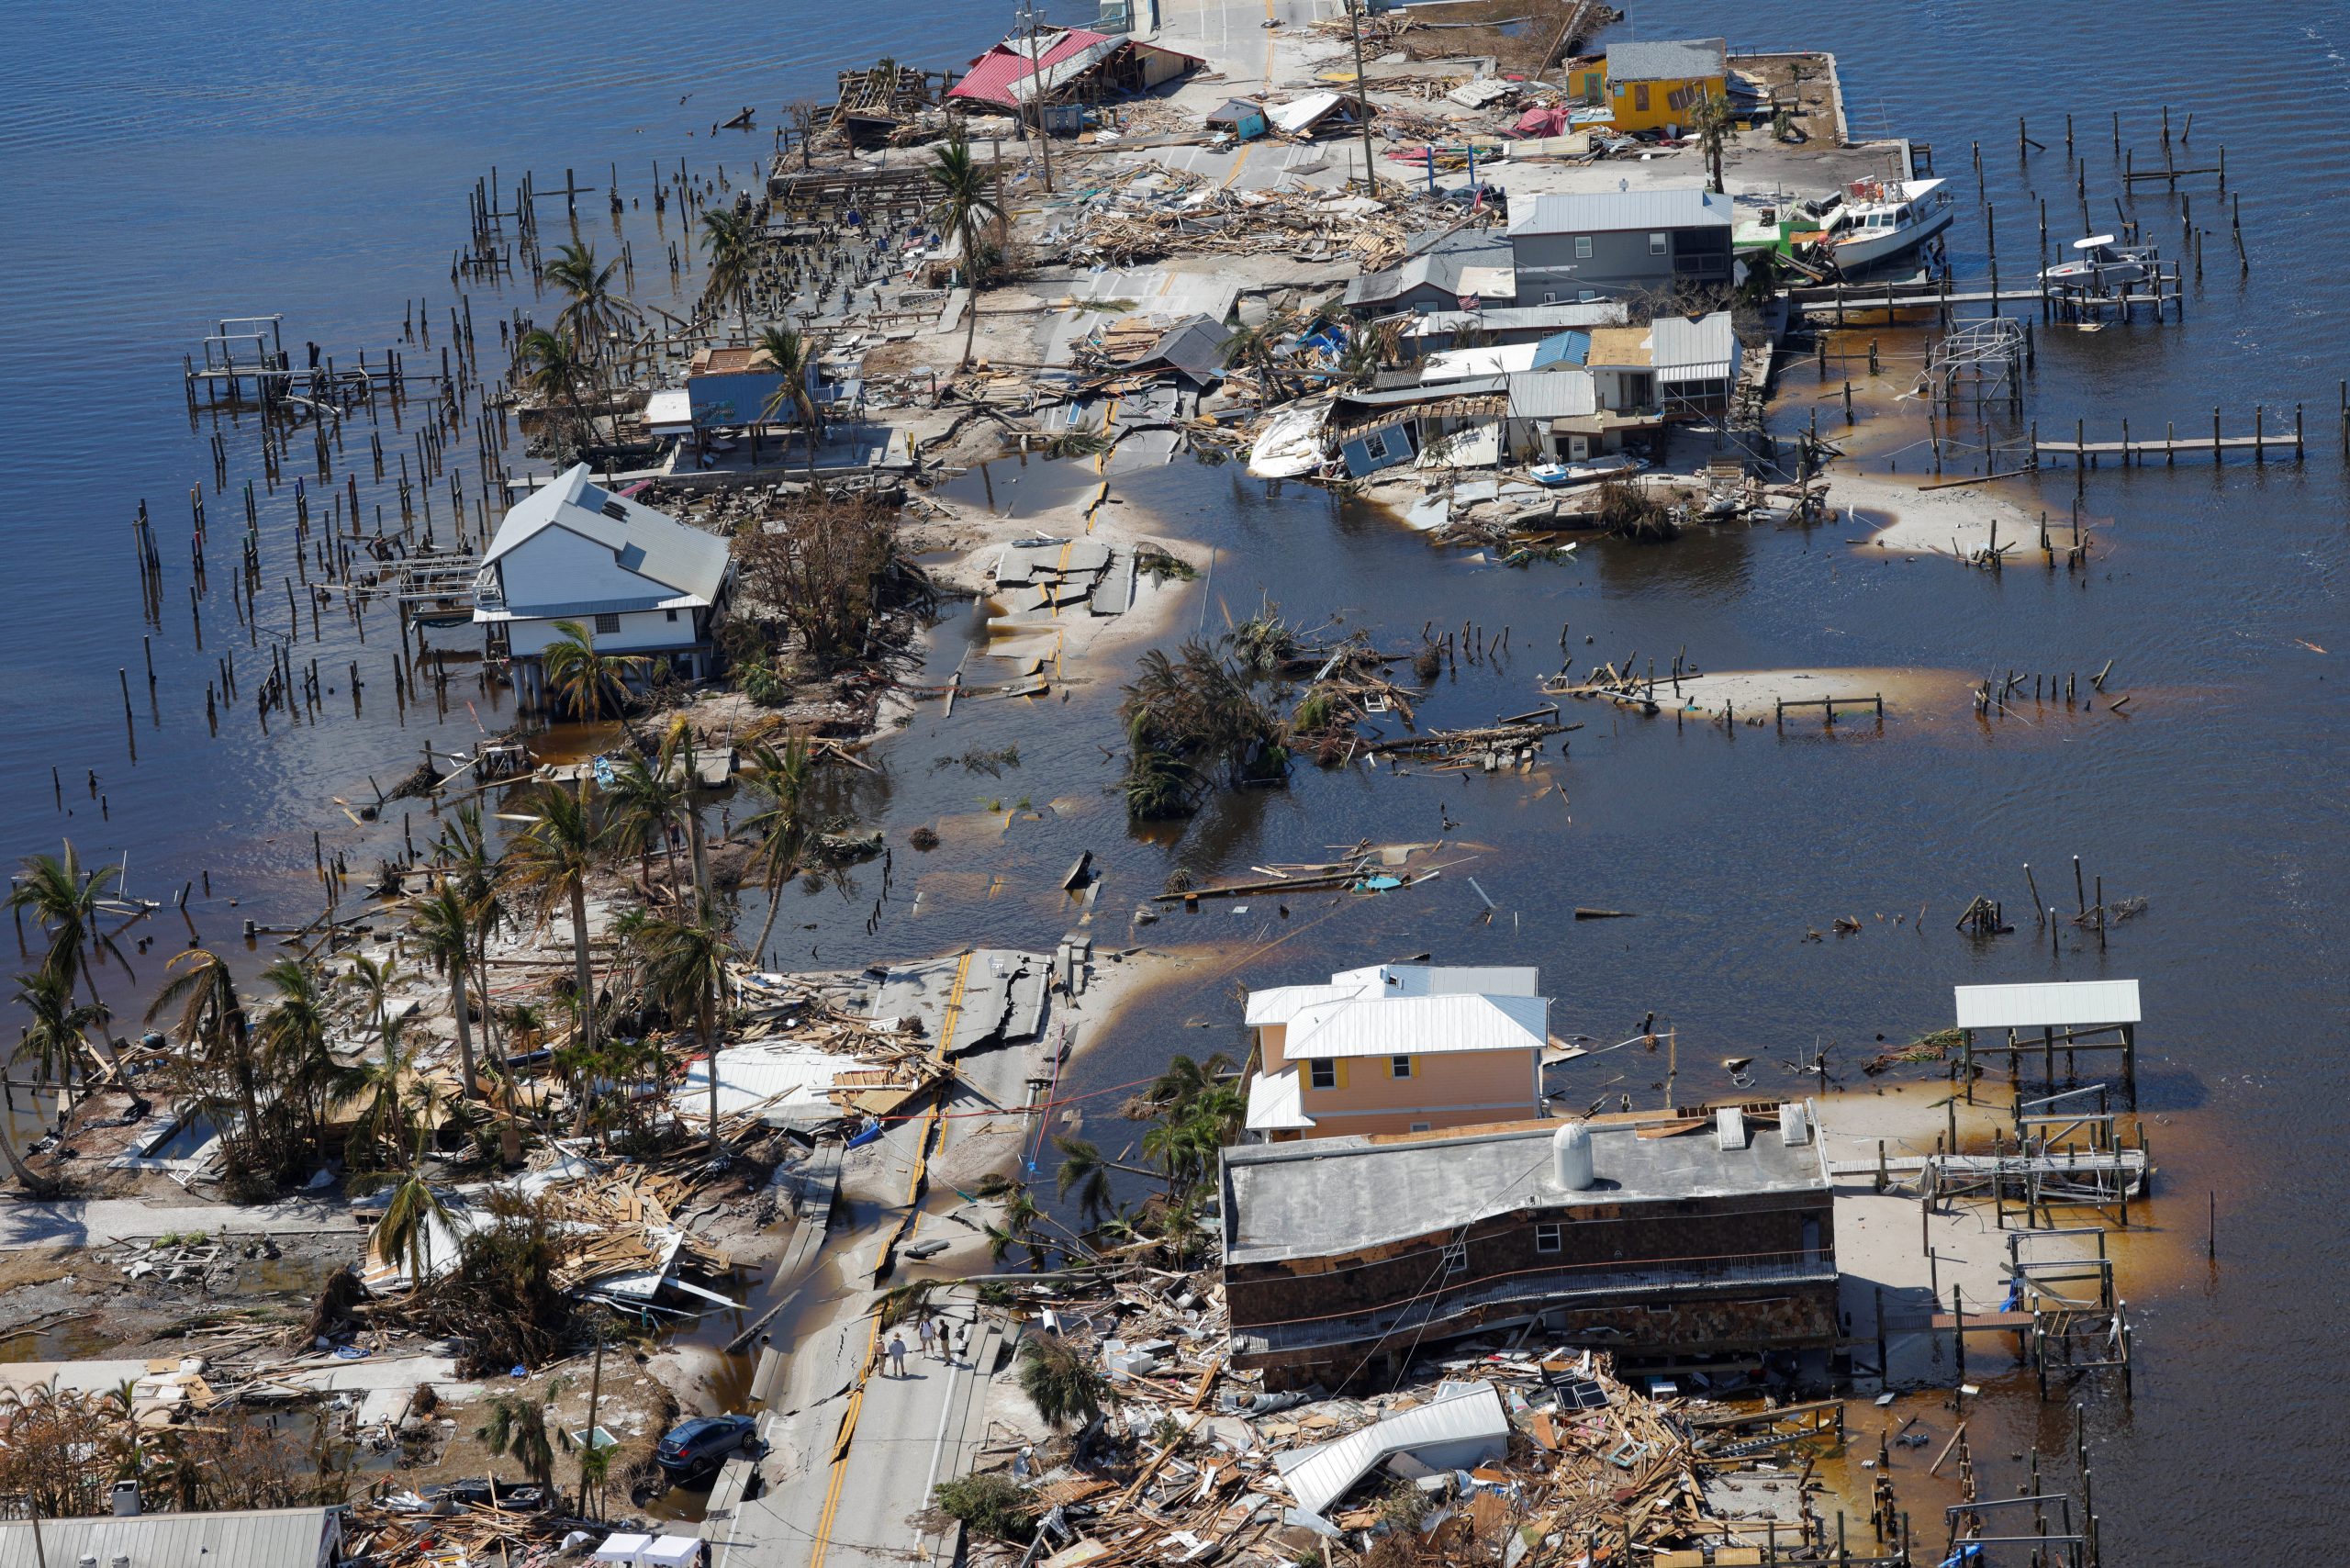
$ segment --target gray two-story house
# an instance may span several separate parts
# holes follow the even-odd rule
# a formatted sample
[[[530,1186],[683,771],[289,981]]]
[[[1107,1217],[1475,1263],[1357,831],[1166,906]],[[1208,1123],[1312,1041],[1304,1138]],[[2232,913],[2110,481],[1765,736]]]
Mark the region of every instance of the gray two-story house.
[[[1732,282],[1733,204],[1728,195],[1690,186],[1643,191],[1540,196],[1509,228],[1519,307],[1649,294],[1661,296],[1692,288],[1728,287]]]

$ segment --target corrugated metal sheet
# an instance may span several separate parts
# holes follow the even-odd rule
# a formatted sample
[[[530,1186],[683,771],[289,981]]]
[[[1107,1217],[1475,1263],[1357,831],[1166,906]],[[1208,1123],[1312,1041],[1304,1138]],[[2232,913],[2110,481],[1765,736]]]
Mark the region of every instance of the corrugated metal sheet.
[[[1509,235],[1583,234],[1733,226],[1733,203],[1728,196],[1694,186],[1590,194],[1549,194],[1539,196],[1526,215],[1511,222]]]
[[[1549,1000],[1541,997],[1453,995],[1336,1001],[1304,1008],[1292,1021],[1282,1051],[1289,1059],[1435,1054],[1514,1049],[1539,1050],[1546,1042]]]
[[[1026,98],[1020,87],[1035,70],[1042,68],[1052,82],[1052,67],[1091,51],[1096,62],[1108,51],[1100,46],[1116,47],[1122,40],[1090,30],[1074,28],[1064,31],[1058,39],[1040,39],[1035,60],[1032,61],[1025,39],[1005,40],[974,61],[968,73],[950,89],[947,95],[993,103],[1008,108],[1018,106]]]
[[[1398,1453],[1440,1450],[1456,1450],[1437,1455],[1449,1466],[1465,1466],[1500,1456],[1506,1449],[1510,1425],[1499,1396],[1493,1384],[1479,1383],[1461,1389],[1455,1394],[1382,1420],[1330,1442],[1275,1454],[1275,1463],[1300,1506],[1318,1516],[1340,1500],[1366,1474]]]
[[[319,1568],[330,1560],[330,1543],[340,1540],[340,1514],[333,1509],[311,1508],[54,1519],[41,1521],[38,1544],[29,1521],[0,1521],[0,1568],[41,1568],[42,1562],[60,1568],[91,1558],[104,1565],[124,1556],[137,1568],[195,1568],[214,1563],[225,1568]]]
[[[1597,410],[1595,380],[1590,372],[1578,368],[1561,368],[1514,375],[1509,377],[1509,415],[1512,419],[1539,420],[1586,417]]]
[[[1662,383],[1695,379],[1728,379],[1733,373],[1740,352],[1729,312],[1717,312],[1693,319],[1673,315],[1659,316],[1651,324],[1651,361]]]
[[[2142,1017],[2138,980],[2035,983],[1954,987],[1956,1026],[1963,1029],[2083,1027],[2137,1023]]]

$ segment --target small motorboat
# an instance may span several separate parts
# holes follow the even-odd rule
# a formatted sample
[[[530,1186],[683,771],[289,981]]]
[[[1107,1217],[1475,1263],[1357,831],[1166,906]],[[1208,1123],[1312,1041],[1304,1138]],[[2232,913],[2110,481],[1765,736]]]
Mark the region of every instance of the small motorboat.
[[[1532,465],[1528,469],[1528,477],[1549,487],[1562,487],[1628,476],[1647,466],[1641,459],[1618,454],[1572,464],[1540,464]]]
[[[2143,283],[2154,275],[2158,250],[2149,245],[2119,246],[2113,234],[2086,237],[2073,243],[2074,259],[2045,269],[2040,274],[2044,289],[2051,293],[2079,294],[2103,294]]]
[[[1846,274],[1906,254],[1948,228],[1955,215],[1955,203],[1942,180],[1912,181],[1871,179],[1857,182],[1849,189],[1845,201],[1831,213],[1828,249],[1839,270]]]

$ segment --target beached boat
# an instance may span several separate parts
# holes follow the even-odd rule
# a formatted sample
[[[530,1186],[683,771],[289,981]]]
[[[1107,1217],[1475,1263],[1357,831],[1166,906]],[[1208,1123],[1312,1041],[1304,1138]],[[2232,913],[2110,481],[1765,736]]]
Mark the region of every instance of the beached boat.
[[[1563,487],[1628,476],[1647,466],[1643,460],[1625,454],[1611,454],[1579,463],[1534,465],[1528,469],[1528,477],[1549,487]]]
[[[1856,182],[1848,190],[1845,201],[1831,215],[1828,249],[1839,270],[1848,273],[1910,252],[1948,227],[1955,217],[1955,203],[1942,180],[1897,181],[1871,179]]]
[[[2042,270],[2041,277],[2044,289],[2053,293],[2106,293],[2143,283],[2154,275],[2157,249],[2147,245],[2120,246],[2112,234],[2087,237],[2073,243],[2074,259]]]

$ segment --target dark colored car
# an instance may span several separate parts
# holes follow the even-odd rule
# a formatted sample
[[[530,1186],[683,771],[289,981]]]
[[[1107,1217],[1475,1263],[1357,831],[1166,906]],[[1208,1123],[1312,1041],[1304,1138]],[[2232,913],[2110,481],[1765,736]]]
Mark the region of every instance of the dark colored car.
[[[656,1462],[672,1480],[686,1481],[714,1473],[726,1459],[755,1443],[755,1420],[749,1416],[696,1417],[673,1428],[661,1441],[656,1451]]]

